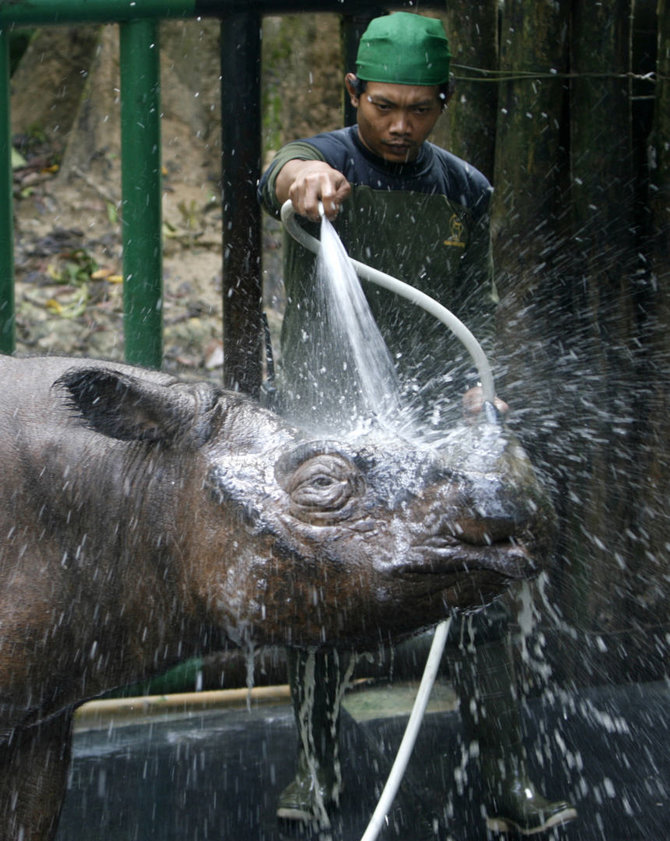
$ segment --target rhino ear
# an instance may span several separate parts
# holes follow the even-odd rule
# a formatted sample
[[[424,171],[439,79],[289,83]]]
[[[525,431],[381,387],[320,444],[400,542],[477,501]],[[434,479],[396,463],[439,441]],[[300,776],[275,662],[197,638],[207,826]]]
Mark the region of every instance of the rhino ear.
[[[110,369],[92,368],[81,368],[68,371],[55,382],[54,386],[65,390],[67,404],[86,422],[91,429],[113,438],[125,440],[168,441],[183,437],[193,429],[197,405],[194,394],[187,386],[173,385],[163,385]]]

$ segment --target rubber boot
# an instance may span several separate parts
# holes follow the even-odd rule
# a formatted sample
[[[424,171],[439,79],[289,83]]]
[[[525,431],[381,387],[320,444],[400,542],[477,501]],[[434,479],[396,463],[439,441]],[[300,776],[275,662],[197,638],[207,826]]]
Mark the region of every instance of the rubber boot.
[[[526,753],[523,745],[512,655],[508,635],[500,639],[458,649],[458,654],[450,652],[453,681],[460,700],[460,708],[466,739],[478,742],[480,770],[486,793],[487,828],[499,832],[515,832],[525,836],[537,834],[577,817],[577,811],[566,801],[550,801],[542,795],[529,777]]]
[[[330,650],[319,651],[299,649],[288,649],[289,680],[294,713],[298,734],[298,753],[296,778],[279,794],[277,813],[278,818],[292,821],[317,822],[328,826],[328,809],[338,803],[342,785],[339,751],[339,738],[341,702],[352,672],[355,658],[351,654]]]

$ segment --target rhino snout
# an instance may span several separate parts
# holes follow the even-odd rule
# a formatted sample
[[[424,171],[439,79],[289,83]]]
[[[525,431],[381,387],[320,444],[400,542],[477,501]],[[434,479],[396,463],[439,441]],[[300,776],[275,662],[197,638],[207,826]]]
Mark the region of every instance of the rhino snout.
[[[509,580],[523,580],[536,574],[538,570],[523,546],[510,543],[489,547],[486,552],[477,551],[477,547],[468,547],[462,544],[456,552],[449,547],[440,547],[435,544],[418,547],[405,565],[396,570],[399,574],[428,575],[434,576],[443,575],[459,576],[466,575],[474,577],[481,573],[492,574],[500,579]]]
[[[505,477],[485,475],[473,477],[463,477],[457,494],[441,518],[439,530],[452,535],[465,543],[480,545],[491,545],[512,540],[530,540],[544,520],[542,508],[535,497],[534,488],[524,487],[505,481]]]
[[[425,518],[413,529],[410,549],[393,568],[399,574],[443,574],[489,572],[511,579],[527,578],[536,574],[546,549],[546,516],[529,488],[511,484],[502,477],[489,474],[460,475],[432,496]]]

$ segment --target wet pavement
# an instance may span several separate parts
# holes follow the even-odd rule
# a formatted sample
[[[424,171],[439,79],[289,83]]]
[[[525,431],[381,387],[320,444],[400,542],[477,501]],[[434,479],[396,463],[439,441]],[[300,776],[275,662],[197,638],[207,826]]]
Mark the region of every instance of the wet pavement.
[[[296,739],[291,708],[285,704],[241,710],[219,710],[159,717],[147,722],[85,730],[76,734],[73,768],[57,841],[207,841],[285,841],[289,839],[359,841],[372,813],[406,723],[406,716],[355,719],[345,712],[342,737],[345,786],[339,814],[333,816],[330,834],[310,830],[288,831],[275,819],[276,796],[293,775]],[[532,700],[525,709],[526,744],[535,781],[552,797],[569,799],[579,810],[578,820],[538,837],[559,841],[631,841],[666,838],[670,821],[670,761],[668,725],[670,690],[666,682],[642,685],[593,689]],[[481,811],[482,787],[474,761],[467,760],[457,711],[429,713],[424,721],[412,760],[382,839],[468,841],[501,837],[487,832]]]

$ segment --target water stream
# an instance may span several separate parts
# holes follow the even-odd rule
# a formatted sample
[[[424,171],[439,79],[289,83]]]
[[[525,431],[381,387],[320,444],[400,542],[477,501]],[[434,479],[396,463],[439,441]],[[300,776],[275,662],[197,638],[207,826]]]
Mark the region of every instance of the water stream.
[[[388,435],[412,435],[414,421],[411,410],[402,400],[395,364],[373,317],[356,273],[336,231],[325,215],[321,222],[320,245],[316,261],[314,286],[317,317],[311,326],[309,339],[304,346],[311,372],[310,380],[302,385],[300,398],[287,407],[286,413],[303,426],[310,426],[320,432],[355,437],[372,429]]]
[[[324,355],[324,370],[327,358],[332,360],[338,379],[348,380],[353,400],[350,410],[359,417],[374,416],[385,426],[392,426],[400,408],[399,384],[392,358],[371,313],[360,283],[337,233],[325,215],[321,224],[321,248],[317,262],[317,293],[322,313],[322,340],[319,344],[319,352]]]

